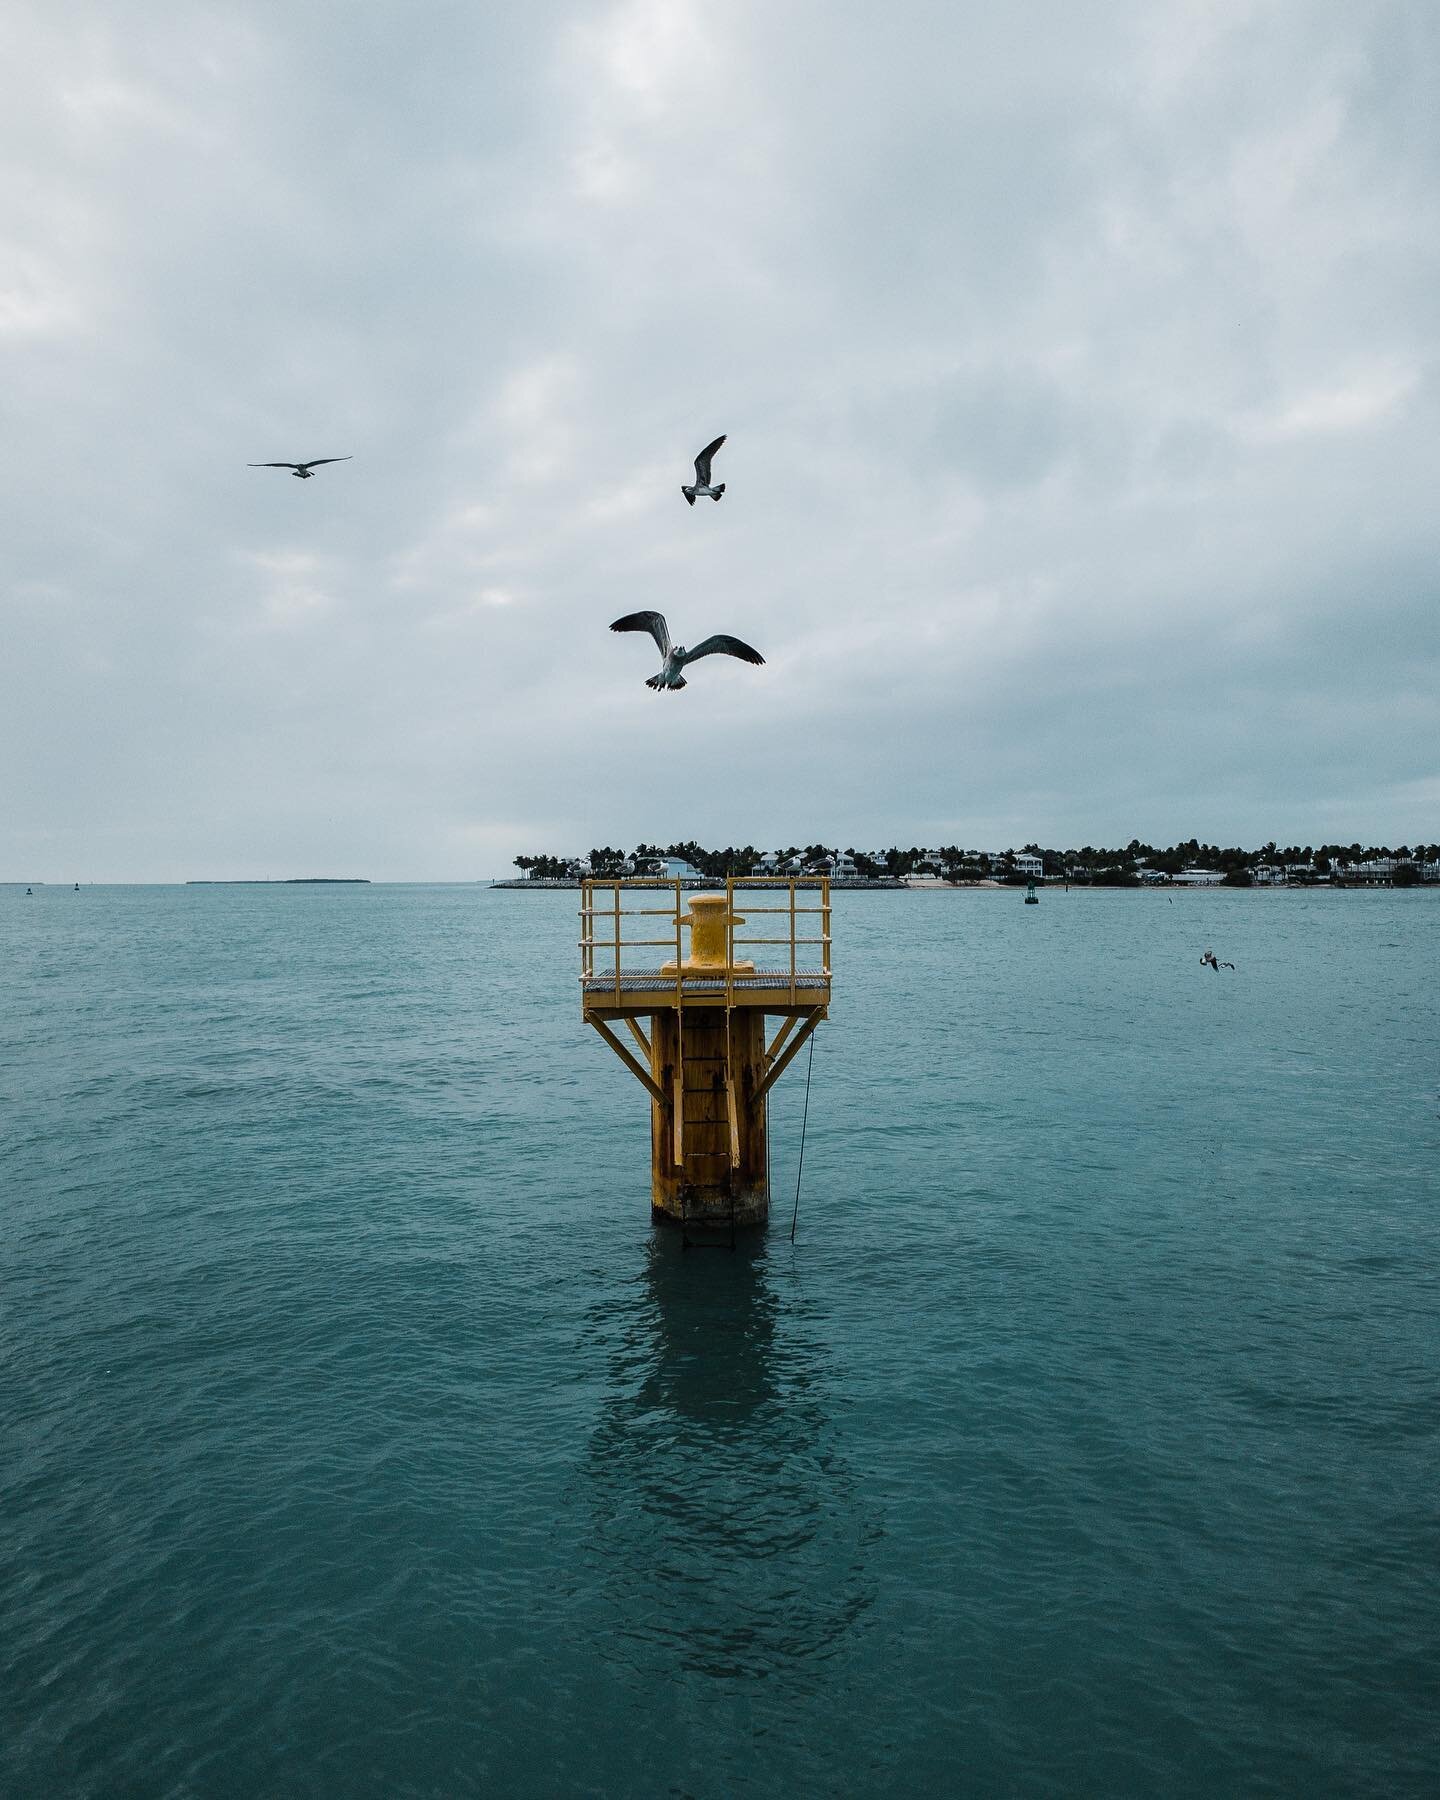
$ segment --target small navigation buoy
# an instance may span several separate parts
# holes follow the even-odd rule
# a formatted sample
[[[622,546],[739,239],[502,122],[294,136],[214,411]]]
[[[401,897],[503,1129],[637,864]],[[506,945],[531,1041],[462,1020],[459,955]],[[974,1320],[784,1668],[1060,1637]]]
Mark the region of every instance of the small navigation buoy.
[[[79,893],[80,889],[80,885],[77,881],[74,885],[74,891]]]
[[[27,885],[26,893],[26,897],[33,897],[33,889]]]
[[[1037,905],[1039,902],[1035,884],[1032,879],[1027,885],[1027,890],[1024,903],[1028,905]]]

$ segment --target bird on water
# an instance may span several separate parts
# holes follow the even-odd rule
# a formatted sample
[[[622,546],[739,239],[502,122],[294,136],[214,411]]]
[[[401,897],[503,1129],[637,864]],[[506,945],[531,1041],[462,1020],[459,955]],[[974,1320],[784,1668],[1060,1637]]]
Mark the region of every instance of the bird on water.
[[[289,469],[296,478],[306,480],[313,478],[312,471],[319,466],[345,460],[352,460],[353,456],[321,458],[299,463],[280,461],[248,464],[252,467],[279,468]]]
[[[689,664],[706,656],[719,653],[733,656],[755,665],[762,665],[766,659],[754,648],[735,637],[725,634],[711,635],[690,651],[683,646],[672,646],[665,618],[658,612],[646,610],[627,615],[613,622],[610,629],[615,632],[641,631],[649,633],[654,639],[664,660],[661,671],[647,680],[645,685],[655,690],[684,688],[687,683],[681,671]]]
[[[1210,967],[1217,975],[1221,967],[1234,970],[1236,966],[1233,962],[1223,961],[1217,961],[1214,951],[1207,949],[1200,959],[1202,965]]]
[[[711,487],[711,468],[712,458],[726,440],[726,434],[722,434],[703,449],[695,459],[696,481],[694,485],[682,484],[681,492],[692,508],[697,497],[709,497],[718,502],[725,491],[725,482]]]

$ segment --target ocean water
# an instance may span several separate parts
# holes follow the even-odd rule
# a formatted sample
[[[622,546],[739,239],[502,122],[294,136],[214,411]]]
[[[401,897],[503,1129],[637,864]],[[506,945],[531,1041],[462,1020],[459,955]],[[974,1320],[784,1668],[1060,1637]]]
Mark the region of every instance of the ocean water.
[[[1440,1790],[1440,1040],[1435,988],[1440,893],[1044,893],[842,894],[835,905],[835,1007],[817,1039],[797,1237],[790,1243],[805,1057],[776,1091],[773,1225],[735,1251],[689,1251],[648,1219],[648,1111],[636,1083],[578,1018],[575,896],[450,887],[0,889],[0,1791],[7,1795],[1424,1795]],[[1209,945],[1237,972],[1200,968]]]

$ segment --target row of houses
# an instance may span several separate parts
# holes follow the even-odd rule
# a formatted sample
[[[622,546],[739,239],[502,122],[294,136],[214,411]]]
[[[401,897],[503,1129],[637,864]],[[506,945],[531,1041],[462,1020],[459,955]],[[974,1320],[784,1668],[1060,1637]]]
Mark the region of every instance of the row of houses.
[[[1373,884],[1387,884],[1393,882],[1397,870],[1407,865],[1407,860],[1393,857],[1378,857],[1352,863],[1336,863],[1332,870],[1331,879],[1346,882],[1358,881]],[[1416,869],[1423,882],[1440,882],[1440,859],[1415,862],[1409,859],[1408,866]]]
[[[1440,882],[1440,860],[1412,863],[1391,856],[1335,865],[1329,873],[1320,871],[1311,863],[1254,865],[1246,871],[1255,886],[1270,887],[1293,885],[1344,884],[1391,885],[1398,868],[1412,867],[1422,882]],[[1227,879],[1224,871],[1190,867],[1172,875],[1141,864],[1134,869],[1143,884],[1165,884],[1195,887],[1220,885]]]
[[[838,880],[863,879],[853,856],[847,853],[811,860],[799,855],[786,858],[775,852],[767,852],[755,866],[753,873],[760,876],[825,875]],[[607,879],[618,873],[623,877],[654,876],[669,880],[704,880],[701,872],[685,859],[672,856],[643,858],[626,857],[621,864],[602,870]],[[565,864],[569,880],[579,880],[597,873],[588,858],[573,860]],[[883,851],[877,860],[883,861]]]
[[[888,851],[880,849],[869,852],[841,852],[812,859],[800,853],[787,857],[776,851],[765,851],[752,872],[759,876],[825,875],[836,881],[864,879],[856,856],[885,871]],[[633,858],[627,858],[621,869],[624,874],[657,873],[669,878],[699,878],[699,872],[683,859],[670,857],[647,860],[644,869],[638,869]],[[1043,878],[1042,858],[1029,852],[996,852],[988,855],[990,866],[998,869],[1007,858],[1016,873],[1030,880]],[[939,875],[954,865],[937,850],[925,852],[915,866],[919,873]],[[962,852],[964,863],[978,865],[983,861],[983,852]]]
[[[766,851],[752,870],[755,875],[781,877],[821,874],[838,881],[865,879],[856,856],[885,871],[888,852],[882,849],[871,852],[839,852],[817,858]],[[579,880],[601,872],[608,876],[658,876],[665,879],[700,880],[703,874],[682,857],[664,856],[647,858],[626,857],[619,865],[597,872],[588,857],[566,861],[562,880]],[[1023,878],[1040,880],[1044,873],[1040,856],[1026,852],[983,853],[975,851],[961,853],[964,864],[979,865],[986,861],[997,870],[1004,863]],[[915,865],[916,873],[939,876],[955,866],[953,857],[948,859],[938,850],[925,852]],[[527,878],[538,882],[556,877],[540,877],[527,870]]]
[[[1389,886],[1404,859],[1381,857],[1336,866],[1329,876],[1308,863],[1256,865],[1248,870],[1251,881],[1258,886],[1306,885],[1324,881]],[[864,880],[855,855],[884,870],[887,851],[840,852],[815,859],[769,851],[762,855],[752,873],[780,878],[805,875],[824,875],[835,881]],[[576,881],[597,873],[701,881],[704,875],[682,857],[666,856],[638,859],[628,857],[616,868],[595,871],[587,857],[567,862],[561,882]],[[1143,861],[1132,866],[1118,865],[1110,873],[1136,876],[1143,885],[1174,885],[1193,888],[1219,886],[1227,880],[1224,870],[1192,867],[1173,873],[1147,866]],[[960,865],[1010,872],[1025,880],[1042,880],[1045,872],[1040,855],[1023,851],[985,853],[962,851]],[[915,875],[939,878],[955,871],[955,858],[933,849],[922,854],[913,866]],[[1440,882],[1440,860],[1410,864],[1423,882]],[[1105,877],[1106,870],[1073,869],[1066,873],[1081,878]],[[529,879],[542,881],[529,870]]]
[[[948,858],[938,849],[924,852],[914,867],[919,874],[939,876],[958,866],[974,868],[987,867],[997,872],[1003,867],[1028,880],[1041,880],[1045,872],[1040,855],[1025,851],[983,852],[976,850],[960,851],[958,865],[953,855]],[[875,858],[883,863],[885,852],[877,852]]]

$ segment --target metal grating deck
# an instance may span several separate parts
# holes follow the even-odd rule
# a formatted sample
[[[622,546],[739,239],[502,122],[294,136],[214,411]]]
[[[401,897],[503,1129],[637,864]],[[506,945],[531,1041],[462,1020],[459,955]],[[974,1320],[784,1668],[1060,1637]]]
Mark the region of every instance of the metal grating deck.
[[[619,984],[621,993],[676,992],[676,977],[662,975],[657,971],[622,971]],[[791,971],[785,970],[758,970],[752,974],[737,974],[730,979],[733,991],[788,989],[792,983]],[[725,977],[700,977],[686,974],[683,983],[684,994],[724,993],[726,986]],[[829,988],[829,976],[818,970],[796,969],[793,978],[794,987],[810,991]],[[583,990],[588,994],[615,993],[616,983],[613,973],[582,977]]]

